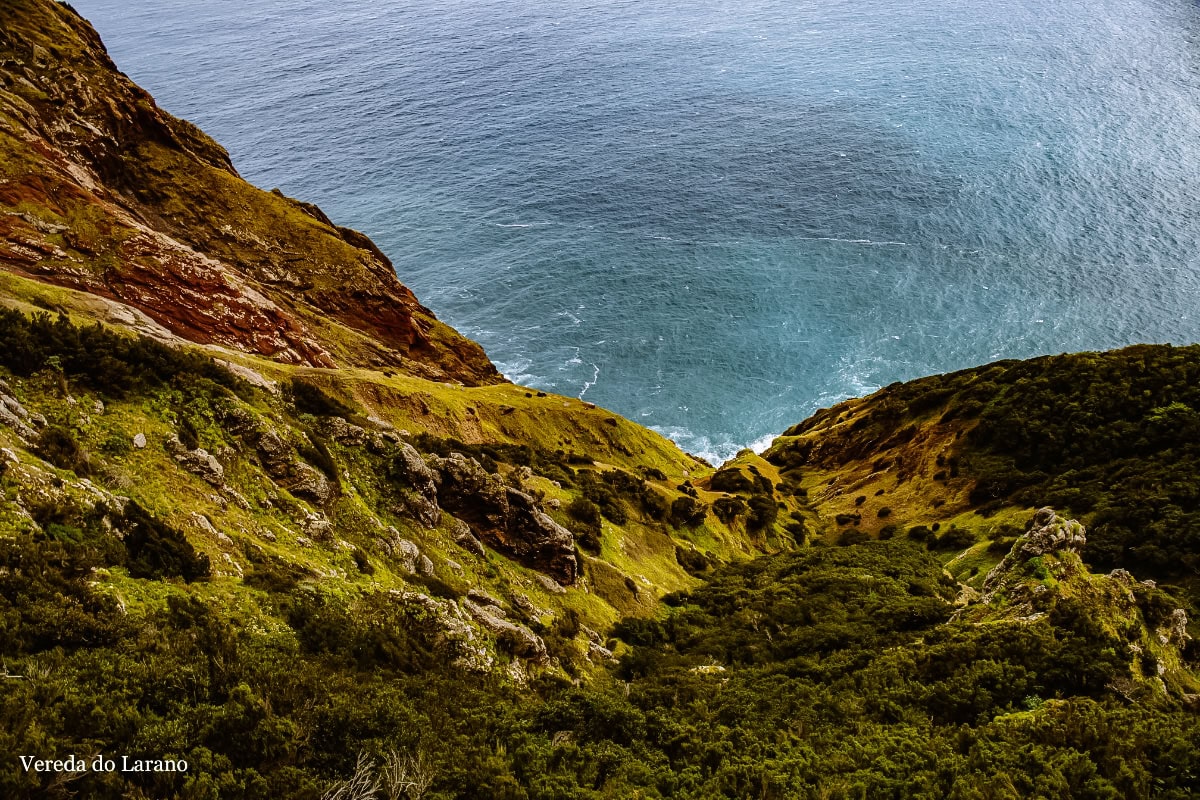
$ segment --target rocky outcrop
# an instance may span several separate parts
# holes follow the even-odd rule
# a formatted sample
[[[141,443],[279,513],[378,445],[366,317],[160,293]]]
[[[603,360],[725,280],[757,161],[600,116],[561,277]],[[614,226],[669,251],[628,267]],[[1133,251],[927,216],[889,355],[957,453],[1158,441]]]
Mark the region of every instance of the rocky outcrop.
[[[1077,521],[1060,518],[1050,507],[1045,507],[1036,512],[1029,530],[1017,539],[1010,551],[1001,562],[988,573],[983,583],[983,599],[986,603],[1012,574],[1031,559],[1047,555],[1066,553],[1078,554],[1086,544],[1086,532],[1084,526]]]
[[[224,475],[224,468],[217,459],[203,448],[189,449],[181,442],[177,436],[172,436],[167,439],[165,448],[185,470],[201,478],[214,487],[221,488],[225,486]]]
[[[437,477],[414,447],[406,443],[401,443],[397,454],[393,460],[393,471],[407,484],[411,491],[405,494],[400,512],[412,517],[428,528],[435,528],[441,519],[441,510],[438,505]]]
[[[257,456],[264,469],[276,484],[295,496],[309,501],[319,506],[326,506],[337,497],[337,487],[319,470],[299,459],[295,447],[280,433],[244,408],[235,406],[224,409],[223,420],[230,431],[241,437]]]
[[[1060,517],[1051,508],[1041,508],[1029,523],[1028,530],[1015,541],[1009,554],[984,578],[982,595],[967,596],[951,619],[979,624],[1013,623],[1029,624],[1047,621],[1054,625],[1082,614],[1089,618],[1085,626],[1090,635],[1108,636],[1113,652],[1124,653],[1129,657],[1129,671],[1108,687],[1130,698],[1137,697],[1136,686],[1146,685],[1159,694],[1167,690],[1161,676],[1184,670],[1184,653],[1190,641],[1185,610],[1168,605],[1173,599],[1158,589],[1153,581],[1139,581],[1126,569],[1116,569],[1105,575],[1091,574],[1079,555],[1086,542],[1086,529],[1077,521]]]
[[[495,659],[489,652],[485,642],[468,620],[468,616],[456,603],[431,597],[422,593],[394,591],[388,592],[396,603],[408,613],[410,624],[431,639],[436,649],[448,664],[467,671],[483,673],[494,667]]]
[[[418,545],[410,540],[403,538],[399,532],[393,527],[387,527],[385,535],[379,540],[385,553],[396,560],[402,572],[409,575],[419,574],[429,576],[434,575],[434,566],[431,560],[422,553]]]
[[[456,544],[477,557],[484,557],[486,552],[483,545],[474,535],[469,525],[456,517],[451,517],[451,535]]]
[[[32,420],[31,415],[16,398],[9,394],[11,390],[6,383],[0,380],[0,423],[12,429],[17,436],[26,443],[32,443],[37,437],[37,431],[31,426]]]
[[[549,658],[544,641],[524,625],[507,620],[504,610],[497,605],[478,603],[469,598],[461,601],[463,606],[477,623],[497,638],[499,642],[515,656],[522,658],[543,666],[549,663]]]
[[[436,474],[437,496],[440,506],[466,522],[475,536],[484,543],[526,565],[545,573],[566,586],[574,583],[578,570],[572,534],[547,516],[532,496],[506,485],[499,477],[488,472],[476,461],[460,453],[451,453],[448,458],[430,457],[430,465]]]

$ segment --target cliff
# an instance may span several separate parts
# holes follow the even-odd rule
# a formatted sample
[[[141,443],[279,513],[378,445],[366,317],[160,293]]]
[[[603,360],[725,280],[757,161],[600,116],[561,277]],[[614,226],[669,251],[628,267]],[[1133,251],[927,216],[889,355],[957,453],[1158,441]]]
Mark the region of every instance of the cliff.
[[[334,225],[317,207],[250,186],[238,176],[225,151],[199,130],[159,109],[149,95],[116,70],[94,30],[67,5],[43,0],[19,0],[0,9],[0,304],[11,310],[0,317],[0,437],[9,497],[0,518],[8,530],[37,538],[61,527],[86,540],[113,536],[126,544],[111,555],[100,584],[121,597],[167,596],[166,577],[282,592],[305,586],[359,593],[399,592],[411,601],[440,603],[443,634],[468,632],[480,662],[513,673],[576,673],[604,651],[594,633],[626,614],[653,614],[659,595],[686,587],[719,562],[796,545],[788,532],[707,510],[717,493],[702,488],[711,469],[656,434],[593,405],[508,384],[478,346],[435,319],[397,279],[392,264],[364,235]],[[539,632],[565,614],[577,624],[564,651],[547,654]],[[469,590],[495,599],[480,606]],[[771,482],[754,490],[774,498]]]
[[[218,344],[288,363],[322,367],[347,366],[393,367],[414,375],[475,385],[497,383],[501,378],[478,346],[439,322],[396,277],[392,264],[363,234],[334,225],[317,207],[250,186],[238,176],[225,150],[194,126],[159,109],[152,98],[115,69],[95,31],[67,5],[44,0],[13,0],[0,9],[0,241],[0,265],[7,271],[110,298],[137,309],[188,341]]]

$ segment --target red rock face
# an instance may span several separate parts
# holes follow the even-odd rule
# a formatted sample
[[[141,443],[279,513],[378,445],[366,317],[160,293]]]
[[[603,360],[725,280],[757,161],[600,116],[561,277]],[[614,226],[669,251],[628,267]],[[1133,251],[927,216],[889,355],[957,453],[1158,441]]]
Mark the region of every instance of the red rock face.
[[[122,269],[106,276],[105,284],[118,299],[143,310],[175,332],[200,343],[214,343],[258,353],[290,363],[324,367],[337,366],[332,356],[286,311],[252,287],[240,282],[236,275],[200,255],[172,248],[148,236],[137,236],[122,245]]]
[[[195,127],[160,110],[151,97],[115,69],[95,31],[70,8],[48,0],[6,0],[0,7],[0,268],[113,298],[138,308],[177,335],[202,343],[215,343],[287,362],[315,366],[389,366],[429,377],[472,385],[503,381],[479,346],[443,327],[435,338],[436,319],[397,278],[390,262],[365,235],[336,226],[316,207],[254,188],[239,178],[224,150]]]

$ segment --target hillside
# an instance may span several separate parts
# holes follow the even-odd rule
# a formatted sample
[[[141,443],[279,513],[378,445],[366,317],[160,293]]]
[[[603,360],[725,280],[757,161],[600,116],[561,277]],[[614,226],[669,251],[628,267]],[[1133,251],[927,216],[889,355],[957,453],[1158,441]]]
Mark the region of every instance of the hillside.
[[[69,6],[42,0],[11,0],[0,13],[0,57],[4,61],[0,123],[0,242],[0,261],[8,271],[122,302],[190,341],[221,344],[290,363],[314,366],[392,366],[417,375],[472,384],[496,383],[501,379],[479,347],[442,324],[396,279],[391,263],[363,234],[334,225],[317,207],[254,188],[239,178],[224,149],[192,125],[161,111],[149,95],[116,70],[96,33]]]
[[[0,7],[0,753],[2,797],[243,798],[1188,797],[1200,792],[1197,610],[1197,468],[1200,348],[1149,347],[997,364],[891,387],[821,412],[785,432],[762,458],[747,450],[717,469],[603,407],[505,382],[481,350],[422,307],[374,244],[308,205],[246,184],[213,140],[162,110],[114,67],[93,29],[64,3],[12,0]],[[58,757],[186,760],[186,771],[27,770],[16,756]]]
[[[1124,567],[1148,578],[1193,586],[1199,574],[1200,486],[1196,481],[1200,435],[1196,408],[1200,407],[1200,346],[1141,345],[1107,353],[1084,353],[1005,362],[889,387],[868,398],[848,401],[821,412],[778,437],[765,457],[803,486],[823,510],[824,535],[829,539],[916,531],[957,551],[972,543],[977,557],[990,548],[996,561],[1035,508],[1047,503],[1081,518],[1091,530],[1083,558],[1097,570]],[[978,559],[962,559],[961,566],[979,566]]]

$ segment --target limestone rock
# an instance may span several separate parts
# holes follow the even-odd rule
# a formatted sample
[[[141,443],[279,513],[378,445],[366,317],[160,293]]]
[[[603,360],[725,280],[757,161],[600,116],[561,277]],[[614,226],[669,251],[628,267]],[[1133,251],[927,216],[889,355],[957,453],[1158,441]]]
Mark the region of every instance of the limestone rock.
[[[140,449],[144,449],[148,443],[144,433],[138,432],[133,438],[132,443],[135,448]]]
[[[219,533],[206,516],[197,512],[194,512],[188,516],[188,521],[191,526],[200,532],[216,538],[222,538],[227,541],[230,541],[228,536]]]
[[[401,538],[397,535],[394,540],[390,555],[396,558],[402,571],[408,574],[416,574],[418,570],[418,564],[421,554],[417,545],[409,540]]]
[[[251,437],[254,446],[264,467],[272,477],[285,473],[293,460],[292,449],[278,433],[271,429],[263,429],[254,431]]]
[[[566,594],[566,589],[554,579],[544,575],[538,574],[534,576],[544,589],[552,594]]]
[[[544,641],[525,626],[502,618],[495,606],[483,606],[464,598],[462,605],[480,625],[493,634],[514,655],[541,665],[549,664],[549,658]]]
[[[1187,630],[1188,619],[1185,611],[1181,608],[1176,608],[1168,618],[1165,624],[1156,631],[1160,643],[1164,645],[1172,644],[1181,648],[1187,644],[1191,637]]]
[[[484,557],[486,552],[484,546],[474,535],[471,530],[469,525],[456,517],[450,517],[452,529],[451,533],[455,543],[467,551],[479,557]]]
[[[499,599],[482,589],[476,588],[471,588],[467,594],[467,598],[478,605],[483,606],[491,606],[501,610],[500,613],[503,614],[502,607],[502,603]]]
[[[26,442],[31,442],[37,438],[37,432],[28,424],[31,418],[29,413],[15,398],[8,394],[0,391],[0,423],[13,429],[17,436]]]
[[[263,389],[275,395],[279,394],[278,384],[274,381],[268,379],[259,372],[253,369],[234,362],[214,358],[214,363],[224,368],[239,378],[253,386]]]
[[[29,413],[16,398],[6,393],[0,392],[0,404],[9,411],[23,420],[27,420],[31,417]]]
[[[340,417],[332,417],[325,423],[325,433],[340,444],[348,446],[362,446],[367,442],[368,436],[366,430],[361,427],[352,424]]]
[[[212,455],[202,448],[191,450],[187,449],[180,441],[177,436],[173,435],[167,439],[166,449],[184,469],[196,475],[215,487],[220,488],[224,485],[224,469],[218,460]]]
[[[1016,568],[1035,557],[1066,552],[1078,553],[1086,543],[1086,533],[1083,525],[1074,520],[1061,519],[1051,508],[1045,507],[1036,512],[1030,529],[1016,540],[1011,550],[1000,563],[989,572],[983,583],[983,601],[988,602],[990,597]]]
[[[276,481],[279,485],[298,497],[310,500],[320,506],[324,506],[330,503],[336,496],[335,488],[322,472],[307,464],[302,462],[297,462],[291,465],[290,474]]]
[[[612,651],[600,644],[593,642],[588,642],[588,658],[594,662],[598,661],[609,663],[615,663],[617,660]]]
[[[457,604],[415,592],[402,592],[393,590],[389,593],[401,607],[409,611],[411,622],[434,640],[435,647],[446,661],[461,669],[479,673],[486,673],[492,669],[495,662],[482,641],[478,641],[477,632],[468,622],[466,614]]]
[[[333,527],[330,521],[319,515],[311,515],[305,519],[303,526],[303,530],[306,536],[316,541],[326,541],[332,538]]]
[[[337,488],[322,472],[299,459],[293,446],[277,431],[264,425],[243,409],[235,409],[227,412],[225,419],[231,430],[237,432],[254,448],[264,469],[276,484],[297,497],[308,500],[319,506],[326,506],[337,497]]]
[[[407,443],[401,443],[398,454],[392,463],[394,469],[411,490],[405,498],[401,512],[415,519],[427,528],[435,528],[441,519],[441,509],[438,504],[437,475],[430,468],[417,450]]]
[[[1065,520],[1057,516],[1053,509],[1045,507],[1037,512],[1033,520],[1033,526],[1026,534],[1018,538],[1013,549],[1017,556],[1026,559],[1055,552],[1066,551],[1079,552],[1087,542],[1083,525],[1074,520]]]

